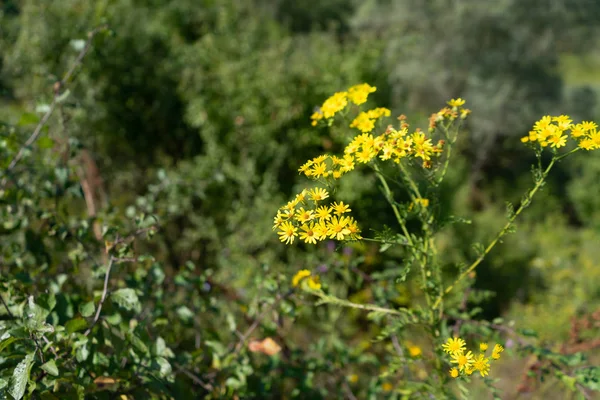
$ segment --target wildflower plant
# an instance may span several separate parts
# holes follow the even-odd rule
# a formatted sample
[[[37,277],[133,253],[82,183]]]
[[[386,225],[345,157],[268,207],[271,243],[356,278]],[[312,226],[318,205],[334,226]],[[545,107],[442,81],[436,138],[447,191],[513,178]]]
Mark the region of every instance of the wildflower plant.
[[[479,379],[497,399],[492,364],[500,363],[505,341],[518,342],[520,351],[535,352],[536,346],[529,344],[520,331],[497,320],[491,322],[475,318],[478,310],[467,310],[467,301],[477,302],[468,296],[476,291],[473,287],[477,268],[504,236],[514,231],[514,223],[543,187],[553,167],[565,158],[581,150],[591,151],[600,148],[600,134],[594,121],[573,122],[569,116],[545,116],[535,123],[530,133],[520,140],[534,151],[537,161],[533,168],[533,184],[516,207],[509,204],[506,222],[487,245],[474,244],[476,253],[471,263],[448,269],[448,264],[439,248],[439,233],[450,223],[469,223],[466,219],[458,217],[443,218],[438,194],[451,165],[453,151],[471,112],[462,98],[452,99],[441,109],[430,116],[426,131],[412,126],[405,114],[391,120],[391,110],[380,107],[365,109],[369,95],[377,89],[367,84],[359,84],[337,93],[326,100],[311,117],[312,126],[326,128],[338,123],[346,134],[344,146],[340,152],[321,154],[300,166],[298,172],[319,186],[305,189],[277,211],[273,227],[282,242],[291,246],[298,241],[315,245],[328,238],[341,242],[375,242],[381,254],[393,248],[396,261],[379,275],[391,276],[396,283],[414,283],[420,301],[408,307],[393,306],[389,298],[380,298],[377,305],[344,297],[316,279],[309,270],[302,270],[293,277],[292,284],[319,299],[317,305],[326,304],[368,311],[371,321],[379,327],[378,341],[390,342],[387,365],[381,375],[381,392],[394,392],[407,398],[458,398],[458,392],[467,399],[475,378]],[[374,176],[395,220],[393,224],[368,234],[360,230],[361,223],[348,214],[356,207],[344,203],[346,199],[336,198],[339,181],[359,170]],[[560,366],[556,364],[557,374],[578,379]],[[497,342],[489,352],[487,342],[492,340]],[[585,382],[578,380],[575,389],[585,387]],[[354,273],[366,274],[355,267]],[[422,347],[415,345],[417,336]]]

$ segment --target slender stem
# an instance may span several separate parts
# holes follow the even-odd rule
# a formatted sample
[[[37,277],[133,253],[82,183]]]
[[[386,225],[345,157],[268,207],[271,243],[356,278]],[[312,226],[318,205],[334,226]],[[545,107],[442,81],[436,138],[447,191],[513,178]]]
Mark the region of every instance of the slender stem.
[[[393,199],[392,193],[385,179],[378,166],[375,163],[374,169],[383,187],[386,199],[392,208],[397,220],[400,225],[402,230],[410,245],[414,247],[414,244],[407,229],[403,219],[398,208]]]
[[[346,307],[359,309],[367,311],[379,312],[384,314],[395,315],[408,316],[413,317],[412,313],[407,309],[398,309],[398,310],[386,308],[370,304],[364,304],[354,303],[347,300],[340,299],[336,297],[328,295],[320,291],[313,291],[312,294],[313,294],[321,299],[317,304],[331,304]]]
[[[112,257],[110,257],[107,267],[105,275],[103,290],[98,306],[97,310],[91,325],[84,334],[84,336],[88,336],[91,333],[92,329],[98,321],[100,317],[101,311],[108,292],[108,287],[110,276],[112,266],[115,259]]]
[[[483,253],[462,273],[458,277],[451,285],[446,288],[443,294],[436,301],[433,306],[434,310],[440,303],[444,295],[448,294],[456,285],[473,271],[477,267],[500,240],[508,231],[516,219],[526,207],[528,207],[535,193],[542,187],[549,172],[557,160],[564,157],[563,155],[559,158],[553,158],[532,190],[528,193],[526,198],[521,202],[520,206],[514,214],[509,219],[505,225],[492,241],[485,249]]]

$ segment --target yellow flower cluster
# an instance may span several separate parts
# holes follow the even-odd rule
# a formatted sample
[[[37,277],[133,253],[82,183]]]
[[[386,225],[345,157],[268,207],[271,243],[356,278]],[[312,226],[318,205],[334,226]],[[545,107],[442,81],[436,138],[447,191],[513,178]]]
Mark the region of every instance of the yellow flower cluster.
[[[321,106],[318,111],[314,112],[311,117],[312,123],[311,121],[312,126],[316,126],[320,120],[332,118],[337,113],[343,110],[348,105],[348,100],[357,105],[365,103],[370,93],[376,91],[376,87],[373,87],[365,83],[356,85],[349,88],[348,91],[341,92],[337,92],[326,100]]]
[[[310,190],[304,190],[284,206],[279,209],[274,219],[273,231],[277,229],[280,241],[291,245],[297,236],[306,243],[314,244],[328,238],[338,240],[354,240],[361,239],[360,230],[355,220],[350,216],[343,216],[351,210],[347,204],[334,202],[329,205],[324,205],[320,203],[329,197],[329,193],[324,188],[315,188]]]
[[[297,272],[292,279],[292,287],[297,287],[305,278],[309,278],[306,280],[308,287],[312,290],[320,290],[321,288],[320,278],[318,275],[312,276],[310,270],[304,269]]]
[[[500,344],[496,344],[493,349],[491,357],[486,357],[485,353],[488,348],[487,343],[480,343],[480,352],[478,356],[474,356],[472,351],[467,351],[466,347],[466,343],[462,338],[455,337],[448,339],[446,343],[442,345],[443,351],[451,356],[450,362],[458,365],[450,370],[450,376],[456,378],[461,374],[469,376],[475,371],[479,371],[481,376],[484,377],[489,374],[490,368],[490,360],[498,360],[504,349]]]
[[[354,158],[350,154],[340,158],[334,155],[321,155],[307,162],[299,168],[299,172],[310,178],[315,179],[331,177],[338,179],[344,174],[353,170],[355,165]]]
[[[567,140],[569,137],[576,142],[578,147],[587,150],[594,150],[600,148],[600,133],[597,129],[598,127],[596,123],[589,121],[584,121],[578,124],[573,124],[571,118],[565,114],[558,116],[545,116],[535,123],[533,128],[528,135],[520,139],[524,143],[533,143],[537,142],[542,147],[547,147],[558,148],[566,146]]]
[[[450,121],[454,121],[460,116],[461,119],[466,119],[471,112],[471,110],[461,107],[465,104],[465,100],[461,98],[456,99],[452,99],[447,102],[450,107],[446,107],[442,108],[439,112],[432,114],[429,119],[429,131],[432,132],[437,128],[437,124],[447,119]]]
[[[380,107],[365,112],[361,112],[352,122],[350,125],[351,128],[358,128],[361,132],[366,133],[370,132],[374,129],[376,120],[382,117],[388,117],[391,115],[391,111],[386,108]]]

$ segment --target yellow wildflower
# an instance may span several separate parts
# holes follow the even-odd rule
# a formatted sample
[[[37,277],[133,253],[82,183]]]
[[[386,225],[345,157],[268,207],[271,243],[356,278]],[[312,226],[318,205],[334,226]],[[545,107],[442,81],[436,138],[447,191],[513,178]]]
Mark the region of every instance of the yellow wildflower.
[[[351,234],[351,232],[348,228],[347,224],[348,224],[349,219],[342,217],[333,216],[327,225],[328,229],[328,234],[331,239],[342,240],[347,236]]]
[[[454,353],[463,351],[466,347],[466,343],[463,339],[456,337],[452,338],[448,338],[448,339],[446,343],[442,345],[443,351],[449,354],[454,354]]]
[[[277,233],[280,237],[280,241],[289,244],[293,243],[295,236],[297,236],[297,228],[292,225],[293,224],[288,221],[282,223],[280,227],[279,226],[280,232]]]
[[[459,107],[465,104],[465,100],[461,98],[456,98],[458,99],[452,99],[446,103],[451,107]]]
[[[332,206],[333,209],[335,214],[339,216],[345,213],[352,211],[349,207],[349,205],[345,204],[342,202],[336,203],[338,202],[334,202]]]
[[[473,362],[473,367],[474,369],[479,371],[482,377],[484,377],[489,374],[490,366],[489,361],[488,357],[487,359],[483,354],[480,354],[478,358]]]
[[[318,276],[310,276],[307,282],[308,283],[308,287],[312,290],[320,290],[321,288],[320,277]]]
[[[347,92],[338,92],[326,100],[323,104],[321,108],[324,118],[331,118],[338,112],[342,110],[346,107],[347,103]]]
[[[348,377],[348,381],[351,383],[355,383],[358,382],[359,378],[357,374],[352,374]]]
[[[297,287],[301,281],[305,278],[310,276],[311,272],[306,269],[304,269],[297,272],[292,279],[292,286]]]
[[[415,358],[421,355],[422,354],[422,350],[419,346],[415,345],[409,345],[408,348],[409,355],[414,358]]]
[[[587,132],[597,129],[598,125],[594,122],[590,121],[583,121],[581,124],[584,130]]]
[[[452,368],[449,372],[451,377],[453,378],[457,378],[459,376],[459,372],[457,368]]]
[[[312,200],[316,202],[321,201],[325,199],[330,196],[329,195],[328,193],[325,189],[321,188],[314,188],[309,191],[309,195]]]
[[[301,227],[302,232],[300,232],[299,236],[302,241],[303,239],[305,243],[316,244],[317,240],[316,239],[316,235],[314,231],[314,223],[312,222],[309,224],[303,224]]]
[[[373,121],[366,112],[361,112],[352,122],[350,125],[351,128],[356,128],[365,133],[370,132],[374,129],[375,125],[374,119]]]
[[[485,352],[488,348],[488,344],[486,343],[480,343],[480,351]]]
[[[348,89],[348,97],[354,104],[359,105],[365,103],[369,94],[376,91],[376,87],[373,87],[365,83],[353,86]]]
[[[384,384],[383,382],[382,389],[383,391],[388,392],[392,390],[393,389],[393,385],[387,382],[385,382]]]
[[[313,219],[314,217],[314,211],[312,210],[305,210],[302,206],[301,208],[297,210],[297,213],[295,217],[296,220],[301,223],[305,223]]]
[[[500,358],[500,352],[501,354],[504,350],[503,346],[499,344],[495,344],[495,345],[492,352],[492,358],[496,360]]]
[[[467,367],[473,364],[473,355],[471,351],[466,352],[465,354],[462,350],[456,352],[452,354],[451,358],[451,362],[457,364],[460,371],[462,371]]]
[[[321,220],[329,220],[331,217],[331,208],[327,206],[321,206],[316,209],[316,217]]]

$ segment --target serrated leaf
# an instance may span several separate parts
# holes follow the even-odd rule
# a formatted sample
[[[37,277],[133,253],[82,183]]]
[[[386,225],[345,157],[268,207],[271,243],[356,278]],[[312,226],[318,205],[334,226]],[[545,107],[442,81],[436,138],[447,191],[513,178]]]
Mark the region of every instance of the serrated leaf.
[[[93,315],[95,311],[95,302],[91,301],[84,304],[80,304],[79,309],[79,311],[83,317],[89,317]]]
[[[65,327],[68,333],[71,334],[75,332],[80,331],[88,327],[88,324],[86,320],[80,317],[76,317],[76,318],[69,320],[65,325]]]
[[[15,368],[9,383],[8,392],[15,400],[20,400],[23,396],[25,392],[29,378],[32,365],[33,365],[34,353],[29,353]]]
[[[140,312],[141,308],[141,305],[138,297],[134,290],[130,288],[124,288],[116,291],[111,294],[111,300],[124,309],[130,311]]]
[[[45,371],[49,374],[53,376],[57,376],[60,374],[59,373],[55,360],[49,360],[49,361],[42,365],[40,368]]]

